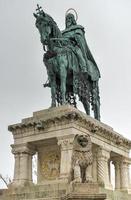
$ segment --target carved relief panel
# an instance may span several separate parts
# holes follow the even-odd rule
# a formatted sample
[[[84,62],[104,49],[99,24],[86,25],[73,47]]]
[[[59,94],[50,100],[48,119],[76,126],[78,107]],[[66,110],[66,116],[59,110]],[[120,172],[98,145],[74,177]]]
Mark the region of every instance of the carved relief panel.
[[[43,155],[42,164],[42,174],[43,178],[47,180],[51,180],[55,179],[59,177],[60,169],[60,156],[58,152],[48,152],[44,157]]]
[[[60,152],[58,148],[58,146],[54,145],[52,146],[47,146],[39,149],[38,154],[38,183],[41,182],[43,182],[51,180],[55,180],[59,178],[60,172]]]

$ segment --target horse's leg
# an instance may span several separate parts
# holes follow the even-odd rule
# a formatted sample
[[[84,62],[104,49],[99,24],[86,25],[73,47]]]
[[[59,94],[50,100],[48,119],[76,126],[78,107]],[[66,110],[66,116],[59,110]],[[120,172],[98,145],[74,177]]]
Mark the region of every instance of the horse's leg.
[[[80,97],[80,101],[81,101],[83,105],[87,115],[90,115],[90,104],[88,100],[86,98]]]
[[[53,69],[53,64],[50,60],[50,63],[48,59],[47,61],[44,57],[43,60],[43,61],[45,65],[47,70],[47,74],[48,76],[49,82],[51,89],[51,96],[52,102],[51,103],[51,107],[56,107],[56,75]]]
[[[97,101],[95,105],[94,115],[95,119],[99,120],[100,122],[100,107],[98,101]]]
[[[80,78],[80,84],[79,82],[80,86],[79,85],[80,89],[80,93],[78,94],[81,102],[82,102],[83,105],[87,115],[90,115],[90,82],[89,82],[87,74],[83,73],[85,74],[82,73]]]
[[[56,107],[56,81],[54,77],[51,84],[51,98],[52,100],[51,107]]]
[[[98,98],[95,102],[94,109],[94,118],[100,121],[100,104]]]
[[[60,87],[61,91],[62,105],[66,103],[66,84],[67,72],[64,65],[63,67],[62,65],[62,70],[60,70],[60,74],[61,88]]]
[[[67,72],[67,63],[68,65],[67,61],[67,57],[65,55],[61,55],[59,58],[59,66],[60,80],[60,84],[61,96],[62,100],[61,103],[62,105],[66,103],[66,86]]]
[[[93,82],[92,93],[93,103],[94,117],[96,119],[100,121],[100,102],[99,91],[98,82]]]
[[[83,105],[87,115],[90,115],[90,103],[85,99],[83,99]]]
[[[52,102],[51,103],[51,107],[56,107],[56,78],[55,74],[53,75],[54,74],[50,75],[48,72],[49,81],[51,86],[51,96]]]

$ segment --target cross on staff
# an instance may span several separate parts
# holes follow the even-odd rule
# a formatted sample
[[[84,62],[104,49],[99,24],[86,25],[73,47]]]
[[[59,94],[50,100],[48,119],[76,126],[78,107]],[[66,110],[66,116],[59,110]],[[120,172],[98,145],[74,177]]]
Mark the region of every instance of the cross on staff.
[[[37,10],[36,8],[37,13],[40,13],[42,11],[42,7],[38,5],[40,4],[37,4],[37,5]]]

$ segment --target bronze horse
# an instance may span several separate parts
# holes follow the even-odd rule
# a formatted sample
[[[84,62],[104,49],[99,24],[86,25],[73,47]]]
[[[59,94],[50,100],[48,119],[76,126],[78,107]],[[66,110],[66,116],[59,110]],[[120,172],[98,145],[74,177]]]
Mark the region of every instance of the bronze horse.
[[[90,114],[90,104],[92,105],[92,109],[94,112],[94,117],[100,121],[100,100],[99,95],[98,80],[92,81],[92,74],[84,73],[80,71],[79,63],[76,55],[72,49],[72,43],[67,39],[63,36],[56,23],[51,16],[45,13],[42,9],[39,13],[35,14],[34,15],[36,19],[36,26],[38,29],[40,34],[41,42],[45,51],[43,61],[46,67],[49,81],[49,83],[44,85],[51,87],[51,94],[52,102],[50,106],[55,107],[57,103],[61,105],[68,103],[72,104],[76,107],[76,102],[75,100],[77,94],[79,98],[83,105],[88,116]],[[93,74],[93,66],[92,68],[92,72]]]

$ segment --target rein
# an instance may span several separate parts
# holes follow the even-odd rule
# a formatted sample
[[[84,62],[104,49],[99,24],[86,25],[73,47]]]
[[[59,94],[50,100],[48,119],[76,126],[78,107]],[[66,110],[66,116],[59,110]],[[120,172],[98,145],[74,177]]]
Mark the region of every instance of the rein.
[[[53,46],[61,48],[63,48],[68,45],[69,45],[69,41],[65,38],[51,38],[50,41],[52,45],[53,43]]]

